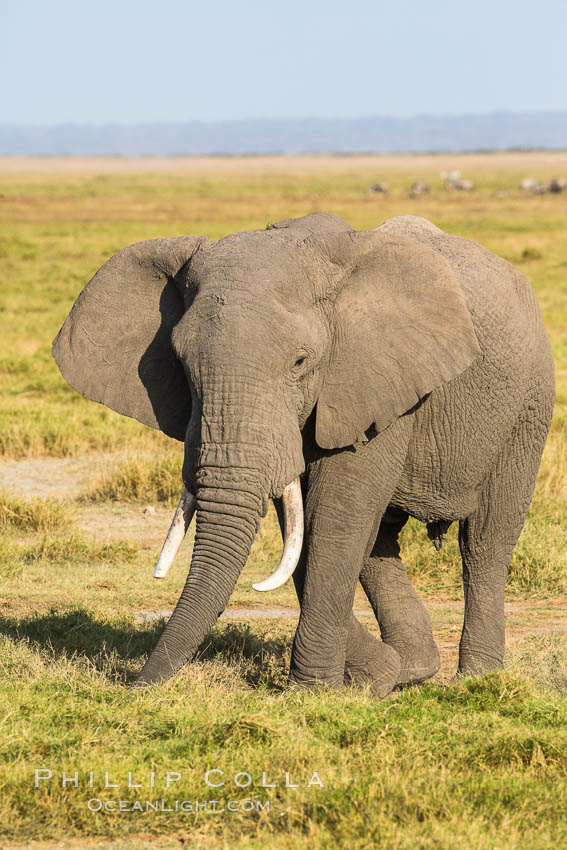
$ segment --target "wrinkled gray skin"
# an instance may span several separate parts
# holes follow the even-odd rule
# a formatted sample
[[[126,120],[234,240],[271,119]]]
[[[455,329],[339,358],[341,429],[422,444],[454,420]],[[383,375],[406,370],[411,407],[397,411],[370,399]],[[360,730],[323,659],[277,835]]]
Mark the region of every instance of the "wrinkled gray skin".
[[[84,395],[185,441],[184,482],[197,499],[196,541],[189,575],[172,617],[137,680],[143,684],[163,681],[188,662],[229,601],[270,496],[277,502],[287,484],[301,474],[305,508],[305,544],[294,579],[302,611],[293,646],[290,681],[304,685],[370,682],[374,694],[384,695],[398,683],[416,682],[433,675],[440,665],[428,615],[409,582],[399,554],[398,535],[409,515],[427,523],[430,537],[438,547],[449,524],[458,520],[465,593],[465,612],[459,663],[461,673],[478,674],[502,664],[504,645],[504,587],[510,560],[527,512],[552,413],[554,390],[553,364],[538,305],[528,281],[510,265],[473,242],[444,233],[423,219],[411,216],[392,219],[373,231],[357,232],[335,216],[319,213],[257,231],[238,233],[215,242],[203,237],[151,240],[126,248],[106,263],[81,294],[54,343],[54,354],[65,378]],[[353,598],[359,578],[374,609],[383,637],[379,642],[353,617]]]

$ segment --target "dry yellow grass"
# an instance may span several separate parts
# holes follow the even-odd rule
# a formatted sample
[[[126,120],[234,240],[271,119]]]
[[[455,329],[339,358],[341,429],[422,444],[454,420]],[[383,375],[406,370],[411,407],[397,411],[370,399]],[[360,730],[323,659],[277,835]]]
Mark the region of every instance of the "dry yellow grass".
[[[528,152],[509,152],[450,154],[382,155],[324,155],[226,157],[222,156],[136,157],[82,157],[0,157],[0,175],[28,175],[35,181],[38,175],[77,175],[79,179],[96,174],[118,175],[129,174],[155,174],[172,173],[182,175],[212,174],[224,177],[273,173],[310,175],[319,173],[326,176],[348,172],[363,173],[373,170],[379,173],[402,173],[412,175],[419,171],[431,173],[441,170],[484,171],[495,173],[550,174],[567,172],[567,151],[532,151]]]

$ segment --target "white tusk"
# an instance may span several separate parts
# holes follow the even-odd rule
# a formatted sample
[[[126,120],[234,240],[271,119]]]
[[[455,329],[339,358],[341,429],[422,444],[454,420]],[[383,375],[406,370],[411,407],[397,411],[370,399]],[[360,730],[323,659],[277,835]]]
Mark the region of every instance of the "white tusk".
[[[282,496],[284,515],[284,548],[281,560],[273,574],[263,581],[252,585],[255,590],[260,591],[274,590],[282,585],[290,578],[298,563],[301,553],[303,543],[304,527],[303,502],[299,477],[286,486]]]
[[[168,571],[183,540],[195,511],[195,498],[185,487],[183,492],[169,529],[154,570],[153,576],[156,578],[164,578]]]

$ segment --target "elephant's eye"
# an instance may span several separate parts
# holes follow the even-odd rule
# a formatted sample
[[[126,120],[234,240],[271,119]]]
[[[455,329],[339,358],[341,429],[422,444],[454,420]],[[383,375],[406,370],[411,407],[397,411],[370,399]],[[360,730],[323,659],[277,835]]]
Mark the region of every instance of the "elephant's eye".
[[[291,373],[297,377],[302,377],[306,371],[306,370],[310,368],[310,356],[313,353],[305,350],[297,352],[296,359],[291,367]]]

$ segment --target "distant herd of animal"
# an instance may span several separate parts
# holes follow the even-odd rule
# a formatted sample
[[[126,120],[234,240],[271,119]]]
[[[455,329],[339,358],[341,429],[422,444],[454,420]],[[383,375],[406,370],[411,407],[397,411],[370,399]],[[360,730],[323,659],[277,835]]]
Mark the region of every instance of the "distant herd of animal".
[[[546,183],[540,182],[537,178],[527,177],[521,180],[519,187],[523,192],[538,195],[547,193],[558,194],[567,190],[567,178],[553,177]],[[450,171],[442,171],[440,175],[444,188],[450,190],[470,192],[475,189],[475,183],[469,179],[463,179],[459,170]],[[409,198],[415,198],[429,195],[430,187],[426,182],[420,180],[412,183],[409,190]],[[389,193],[389,184],[382,181],[374,183],[367,187],[366,194],[380,194],[385,195]],[[498,196],[507,196],[507,191],[498,191]]]

